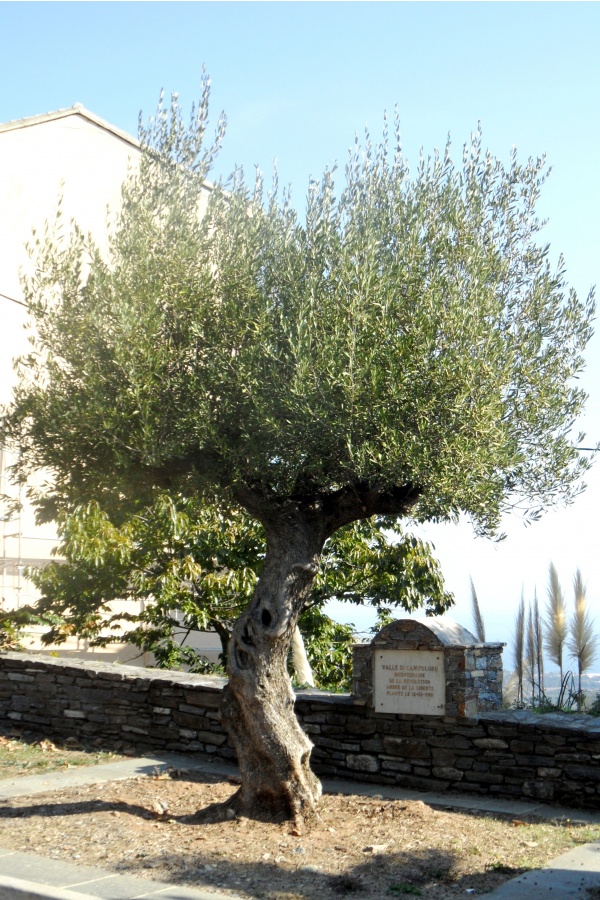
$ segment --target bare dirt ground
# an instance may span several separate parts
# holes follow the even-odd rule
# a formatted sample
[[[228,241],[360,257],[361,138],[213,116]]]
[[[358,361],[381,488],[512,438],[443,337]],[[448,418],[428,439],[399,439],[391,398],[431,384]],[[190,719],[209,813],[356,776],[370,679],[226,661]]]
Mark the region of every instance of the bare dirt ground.
[[[274,824],[240,818],[200,823],[195,814],[213,804],[226,802],[237,788],[234,784],[202,773],[175,770],[169,773],[18,798],[6,802],[0,810],[0,846],[167,882],[230,892],[243,897],[271,900],[330,900],[352,894],[359,900],[410,895],[438,900],[483,894],[523,871],[541,865],[573,845],[600,839],[600,827],[577,826],[569,822],[538,822],[433,809],[421,801],[393,801],[359,796],[327,795],[322,801],[321,820],[312,829],[301,834],[288,823]]]

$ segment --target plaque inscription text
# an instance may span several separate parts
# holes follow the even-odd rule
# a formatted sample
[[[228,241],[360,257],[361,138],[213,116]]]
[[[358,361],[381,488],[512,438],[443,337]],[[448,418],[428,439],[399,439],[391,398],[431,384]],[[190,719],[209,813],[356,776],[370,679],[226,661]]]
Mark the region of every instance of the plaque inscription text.
[[[376,650],[374,672],[374,705],[376,711],[388,713],[399,713],[423,715],[444,715],[445,707],[445,684],[443,651],[390,650]]]

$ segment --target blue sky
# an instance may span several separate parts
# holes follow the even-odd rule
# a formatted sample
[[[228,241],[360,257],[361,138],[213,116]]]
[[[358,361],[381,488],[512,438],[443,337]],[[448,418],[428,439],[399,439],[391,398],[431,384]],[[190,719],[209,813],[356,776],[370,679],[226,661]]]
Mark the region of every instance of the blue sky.
[[[153,113],[160,89],[177,90],[185,107],[196,97],[203,62],[211,76],[214,118],[224,108],[230,124],[217,172],[225,174],[238,162],[251,174],[256,164],[269,176],[276,157],[281,181],[292,184],[292,198],[301,207],[310,175],[317,176],[337,159],[342,165],[355,134],[368,126],[374,137],[380,133],[384,110],[399,109],[406,155],[416,163],[421,145],[427,153],[443,145],[449,132],[457,159],[464,142],[481,120],[486,145],[503,160],[515,144],[521,158],[546,152],[554,170],[539,204],[554,257],[564,252],[570,282],[582,295],[599,279],[600,199],[599,155],[600,139],[600,57],[596,49],[600,32],[600,5],[596,3],[94,3],[0,3],[0,29],[5,39],[0,62],[0,122],[79,103],[128,132],[136,133],[138,112]],[[457,596],[456,618],[469,627],[469,575],[474,578],[491,639],[508,640],[522,586],[528,599],[536,588],[544,599],[548,563],[553,559],[567,590],[575,568],[580,565],[600,630],[600,556],[598,552],[600,477],[596,466],[589,479],[589,489],[570,510],[550,514],[545,521],[526,530],[517,521],[505,522],[508,538],[499,548],[472,537],[468,528],[429,527],[425,533],[435,542],[450,588]],[[600,440],[600,338],[590,344],[584,384],[591,396],[584,424],[590,444]],[[367,624],[353,612],[355,622]]]

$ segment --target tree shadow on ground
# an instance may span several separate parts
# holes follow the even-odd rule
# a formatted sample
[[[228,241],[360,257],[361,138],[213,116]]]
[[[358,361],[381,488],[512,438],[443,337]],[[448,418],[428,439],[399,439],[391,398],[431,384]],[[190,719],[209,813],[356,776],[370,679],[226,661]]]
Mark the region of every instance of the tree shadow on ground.
[[[456,871],[459,855],[443,851],[426,849],[416,852],[379,854],[338,874],[330,874],[311,866],[309,860],[292,870],[271,862],[237,863],[219,856],[180,854],[169,860],[170,868],[168,878],[161,874],[161,879],[189,887],[236,890],[253,897],[275,900],[335,900],[340,897],[355,897],[359,900],[398,896],[448,897],[450,889],[455,897],[464,896],[467,889],[478,895],[494,889],[507,880],[521,874],[523,870],[504,867],[502,871],[461,874]],[[148,874],[147,869],[156,870],[156,866],[165,864],[164,856],[128,861],[126,866],[117,867],[124,874]]]
[[[42,817],[57,817],[105,812],[114,812],[125,813],[147,819],[154,818],[147,808],[122,801],[106,800],[92,800],[77,802],[58,802],[50,804],[46,801],[38,804],[33,803],[26,806],[0,806],[0,819],[24,818],[37,816]]]

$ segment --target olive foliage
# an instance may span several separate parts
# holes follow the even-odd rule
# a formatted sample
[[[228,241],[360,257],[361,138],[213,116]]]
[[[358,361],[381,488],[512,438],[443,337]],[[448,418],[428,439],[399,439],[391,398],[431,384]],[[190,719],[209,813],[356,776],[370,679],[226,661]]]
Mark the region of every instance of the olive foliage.
[[[413,175],[402,153],[398,128],[374,145],[368,137],[350,151],[343,185],[337,187],[332,170],[310,184],[303,217],[276,185],[266,194],[260,175],[251,188],[237,171],[226,189],[204,183],[224,129],[220,121],[214,146],[204,152],[208,91],[206,83],[203,100],[186,127],[175,96],[140,133],[143,146],[140,168],[127,181],[107,253],[101,254],[91,238],[76,230],[71,241],[38,238],[36,272],[25,284],[33,324],[31,353],[21,361],[21,379],[4,431],[21,445],[20,474],[47,467],[53,478],[38,501],[42,517],[96,498],[105,506],[159,485],[210,499],[231,498],[239,487],[259,488],[273,498],[317,495],[366,484],[386,490],[410,484],[418,496],[413,518],[451,520],[465,512],[480,532],[494,533],[504,510],[518,508],[533,518],[549,505],[573,499],[586,467],[570,434],[586,397],[574,380],[581,371],[594,308],[593,296],[581,301],[567,285],[562,261],[553,270],[547,246],[540,243],[536,205],[546,172],[544,159],[504,164],[483,149],[479,131],[465,147],[461,164],[454,164],[450,149],[421,159]]]

